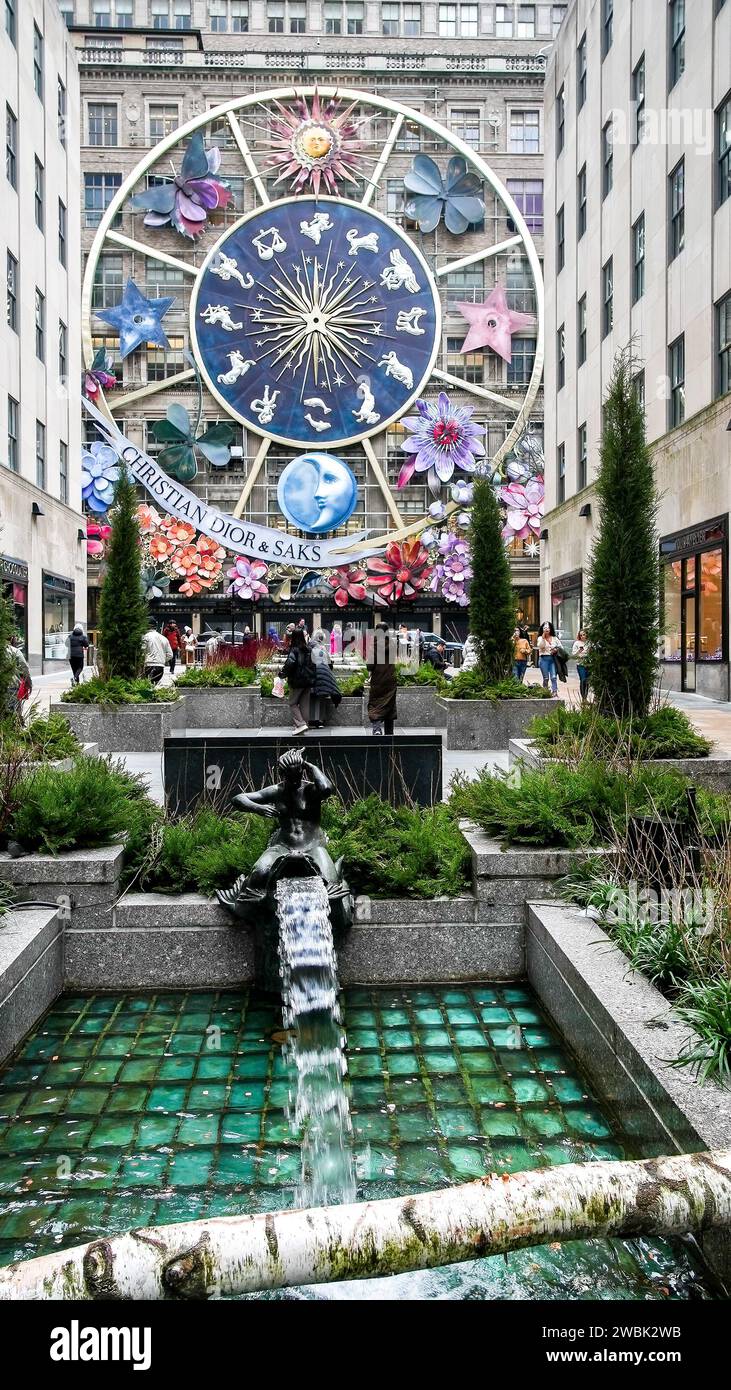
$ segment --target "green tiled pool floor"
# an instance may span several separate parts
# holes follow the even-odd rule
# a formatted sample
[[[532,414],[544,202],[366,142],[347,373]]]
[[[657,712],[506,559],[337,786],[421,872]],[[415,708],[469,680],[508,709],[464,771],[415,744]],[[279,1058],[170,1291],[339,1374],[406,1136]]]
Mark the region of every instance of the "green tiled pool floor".
[[[63,997],[0,1075],[0,1264],[22,1259],[134,1226],[292,1206],[300,1166],[299,1145],[289,1130],[285,1109],[293,1078],[282,1052],[281,1015],[274,1002],[254,992]],[[623,1157],[622,1143],[526,987],[487,985],[458,988],[349,989],[343,995],[354,1147],[360,1198],[389,1196],[461,1182],[489,1172],[511,1172],[565,1162]],[[408,1297],[617,1298],[708,1297],[702,1276],[685,1247],[658,1242],[593,1241],[485,1260],[443,1271],[310,1292],[315,1296],[404,1296]]]

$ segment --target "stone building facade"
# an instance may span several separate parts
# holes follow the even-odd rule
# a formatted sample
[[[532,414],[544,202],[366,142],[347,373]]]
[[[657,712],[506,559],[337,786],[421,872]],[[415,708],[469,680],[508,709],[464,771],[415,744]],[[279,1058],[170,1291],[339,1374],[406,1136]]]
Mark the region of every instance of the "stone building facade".
[[[6,143],[0,252],[6,283],[6,311],[0,323],[0,580],[14,602],[16,623],[33,671],[65,664],[65,636],[77,618],[86,618],[86,553],[80,477],[81,442],[78,397],[81,368],[80,333],[81,250],[79,240],[79,82],[74,48],[54,0],[7,0],[0,26],[1,103]]]
[[[164,134],[224,101],[260,90],[312,83],[382,93],[447,126],[479,151],[517,199],[542,254],[543,218],[543,87],[546,57],[565,10],[564,5],[363,3],[359,0],[266,0],[76,0],[62,4],[77,48],[81,75],[82,243],[88,254],[103,210],[124,179]],[[154,453],[150,423],[163,415],[171,391],[148,392],[145,388],[183,370],[189,285],[173,270],[152,267],[128,249],[106,247],[94,292],[95,308],[116,301],[130,273],[151,293],[176,294],[177,303],[167,320],[172,350],[136,353],[124,370],[123,393],[146,392],[123,409],[127,433]],[[512,307],[530,312],[535,306],[526,265],[519,253],[465,268],[451,280],[439,367],[518,400],[530,376],[535,342],[528,333],[514,341],[515,358],[510,369],[492,354],[458,355],[466,327],[455,300],[480,300],[498,278],[508,285]],[[400,222],[403,218],[403,178],[418,148],[437,156],[446,152],[438,140],[405,126],[372,206]],[[230,468],[199,475],[194,487],[218,505],[231,510],[240,495],[258,441],[239,432]],[[255,195],[225,121],[207,128],[208,144],[218,143],[223,152],[222,173],[231,179],[236,205],[229,222],[255,206]],[[271,449],[262,479],[252,490],[245,515],[264,523],[276,520],[276,482],[287,457]],[[361,463],[361,504],[350,525],[384,528],[389,519],[380,487]],[[442,230],[420,245],[431,262],[467,254],[485,243],[482,227],[457,240]],[[516,541],[513,566],[524,607],[537,617],[538,562]],[[509,412],[479,401],[478,418],[487,425],[490,453],[504,440],[511,421]],[[398,429],[380,443],[379,462],[394,486],[401,458]],[[246,126],[246,137],[260,169],[266,161],[267,133],[262,117]],[[364,163],[375,160],[388,133],[385,121],[369,122],[363,148]],[[400,506],[408,520],[423,515],[428,497],[412,486]],[[132,239],[139,236],[142,218],[123,214],[121,230]],[[193,409],[194,386],[182,382],[174,396]],[[423,628],[440,623],[439,600],[421,620]],[[206,419],[219,419],[220,406],[206,398]],[[535,432],[542,433],[542,400],[534,410]],[[104,325],[95,324],[94,347],[104,342]],[[487,218],[500,217],[495,201],[487,198]],[[181,241],[171,234],[169,249],[174,253]]]
[[[731,127],[731,3],[727,0],[694,0],[693,5],[639,0],[573,0],[549,61],[546,89],[546,237],[547,359],[545,376],[547,539],[542,548],[542,604],[570,638],[582,616],[584,577],[596,519],[593,486],[598,459],[603,399],[616,352],[633,340],[660,498],[658,522],[664,612],[663,672],[665,685],[729,699],[729,603],[728,534],[731,499]]]

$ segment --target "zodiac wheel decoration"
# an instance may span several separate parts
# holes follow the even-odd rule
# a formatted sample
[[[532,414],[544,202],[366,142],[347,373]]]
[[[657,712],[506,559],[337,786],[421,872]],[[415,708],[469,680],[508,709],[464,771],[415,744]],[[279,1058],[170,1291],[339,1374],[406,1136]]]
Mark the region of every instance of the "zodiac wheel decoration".
[[[312,88],[251,94],[200,114],[149,151],[104,212],[89,258],[82,301],[86,403],[106,446],[112,446],[168,517],[200,534],[195,556],[185,554],[188,593],[230,576],[232,593],[280,598],[322,585],[340,607],[365,600],[382,607],[429,591],[462,606],[468,601],[471,474],[490,476],[506,511],[505,539],[535,534],[540,502],[535,478],[517,480],[516,465],[540,385],[543,361],[543,297],[539,258],[522,214],[499,179],[475,149],[425,115],[375,93]],[[234,426],[250,439],[245,481],[233,515],[219,510],[185,488],[203,467],[214,484],[229,464]],[[100,259],[108,251],[125,254],[124,295],[109,304],[95,290]],[[146,437],[165,446],[155,460],[128,439],[122,422],[154,396]],[[136,365],[156,342],[158,353],[175,337],[181,369],[151,381]],[[462,335],[461,354],[481,352],[485,375],[445,368],[444,330]],[[252,511],[273,448],[277,523]],[[514,333],[534,338],[528,379],[510,371]],[[382,494],[377,527],[359,506],[363,477]],[[204,421],[189,414],[191,384],[211,397]],[[504,268],[517,255],[522,267],[522,293],[513,294]],[[404,157],[417,140],[439,153]],[[395,186],[403,192],[403,207],[392,216]],[[120,336],[116,354],[109,339],[110,327]],[[468,297],[454,286],[481,286]],[[94,499],[105,481],[90,479]],[[227,570],[217,547],[235,561]],[[481,273],[455,280],[469,266]]]

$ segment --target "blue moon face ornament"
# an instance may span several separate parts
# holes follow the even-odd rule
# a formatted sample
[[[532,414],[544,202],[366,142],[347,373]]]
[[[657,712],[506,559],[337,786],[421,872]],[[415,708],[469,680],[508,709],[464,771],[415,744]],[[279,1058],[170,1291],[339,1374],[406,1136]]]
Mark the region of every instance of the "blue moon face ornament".
[[[335,530],[349,519],[356,506],[358,494],[356,478],[346,463],[332,454],[313,452],[296,457],[285,467],[279,480],[277,493],[280,510],[291,524],[309,533],[322,534]]]
[[[326,449],[355,442],[382,429],[403,415],[422,390],[436,360],[441,334],[439,298],[429,268],[418,249],[395,224],[370,209],[341,199],[297,197],[261,208],[243,218],[223,236],[202,266],[191,300],[191,341],[207,385],[229,414],[250,429],[292,447]]]

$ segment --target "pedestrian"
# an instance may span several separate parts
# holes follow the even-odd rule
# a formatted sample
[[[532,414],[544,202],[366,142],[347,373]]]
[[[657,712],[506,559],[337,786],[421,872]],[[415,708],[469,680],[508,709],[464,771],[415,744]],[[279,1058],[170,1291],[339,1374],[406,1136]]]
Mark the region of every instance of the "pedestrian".
[[[186,667],[194,665],[196,656],[196,648],[197,644],[195,635],[190,627],[186,625],[183,629],[182,636],[183,649],[184,659]]]
[[[430,663],[438,673],[444,673],[448,663],[446,652],[446,644],[441,639],[437,642],[428,644],[424,649],[423,658],[424,662]]]
[[[77,685],[80,681],[80,675],[85,663],[85,655],[89,645],[89,640],[85,634],[81,623],[76,623],[67,640],[67,653],[72,675],[72,684]]]
[[[157,620],[150,619],[150,626],[143,638],[144,668],[144,675],[152,684],[157,685],[163,676],[165,665],[169,664],[172,658],[172,648],[166,636],[158,630]]]
[[[22,719],[22,708],[24,701],[30,697],[33,688],[30,670],[26,661],[20,649],[18,637],[13,636],[7,644],[6,651],[7,656],[12,664],[12,673],[3,698],[0,698],[0,716],[10,716],[18,719]]]
[[[182,641],[181,634],[175,621],[169,621],[163,629],[163,635],[167,640],[170,646],[172,655],[169,660],[169,667],[172,675],[174,674],[177,657],[182,647]]]
[[[310,655],[315,669],[315,676],[311,692],[310,725],[319,728],[328,723],[326,716],[330,709],[337,706],[343,697],[332,670],[332,663],[329,656],[329,635],[325,629],[320,628],[314,631],[309,644]]]
[[[513,636],[513,670],[515,679],[523,684],[531,652],[530,641],[522,635],[520,627],[516,626]]]
[[[299,735],[307,732],[310,709],[311,690],[315,677],[315,669],[309,649],[306,632],[298,626],[291,634],[289,650],[280,674],[287,682],[289,687],[289,703],[292,713],[294,734]]]
[[[580,696],[583,703],[588,699],[589,687],[589,678],[588,659],[589,645],[585,629],[579,629],[572,650],[572,656],[577,658],[577,672],[580,684]]]
[[[543,688],[548,689],[550,684],[552,693],[555,697],[558,693],[557,678],[556,651],[560,646],[553,623],[549,621],[543,623],[538,641],[539,667],[541,672]]]
[[[397,654],[397,639],[385,623],[378,623],[375,628],[373,650],[373,661],[367,665],[370,676],[370,689],[368,705],[368,717],[372,725],[373,736],[393,735],[397,710],[396,706],[397,688],[396,668]]]

